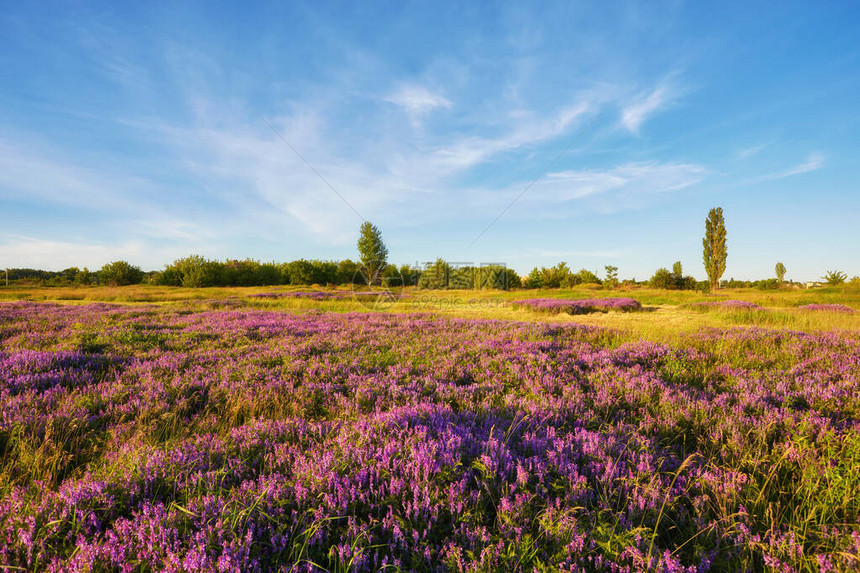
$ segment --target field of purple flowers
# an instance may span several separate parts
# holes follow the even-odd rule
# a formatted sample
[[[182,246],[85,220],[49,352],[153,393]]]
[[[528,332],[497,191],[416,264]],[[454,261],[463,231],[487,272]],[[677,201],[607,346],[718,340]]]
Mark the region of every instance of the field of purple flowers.
[[[860,333],[811,334],[753,329],[707,330],[673,345],[632,341],[623,335],[594,327],[453,319],[424,314],[286,312],[234,309],[200,311],[174,307],[0,303],[0,568],[34,571],[360,571],[381,570],[454,571],[843,571],[860,566]]]

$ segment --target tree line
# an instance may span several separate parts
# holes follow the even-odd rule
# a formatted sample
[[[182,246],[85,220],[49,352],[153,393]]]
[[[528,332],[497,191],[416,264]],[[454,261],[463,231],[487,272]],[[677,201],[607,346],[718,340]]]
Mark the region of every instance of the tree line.
[[[287,263],[263,262],[253,259],[220,261],[208,259],[198,254],[176,260],[161,271],[144,272],[140,268],[122,260],[107,264],[97,271],[72,267],[56,272],[25,268],[8,270],[9,280],[16,283],[33,283],[45,286],[76,286],[99,285],[122,286],[142,283],[156,285],[190,287],[212,287],[298,285],[304,286],[315,285],[367,285],[376,279],[375,284],[386,286],[418,286],[424,288],[454,288],[469,289],[492,288],[504,290],[521,287],[521,278],[512,270],[500,265],[484,266],[462,266],[452,265],[440,259],[424,268],[416,268],[410,265],[397,266],[387,263],[379,269],[367,269],[362,263],[348,259],[337,261],[299,259]]]
[[[585,268],[575,272],[563,261],[551,267],[534,267],[525,278],[503,265],[461,265],[449,263],[440,258],[419,268],[408,265],[397,266],[388,262],[388,249],[378,228],[367,221],[360,226],[357,246],[360,260],[325,261],[300,259],[285,263],[263,262],[253,259],[217,261],[198,255],[192,255],[176,260],[161,271],[144,272],[140,268],[122,260],[109,263],[97,271],[73,267],[57,272],[29,269],[8,269],[8,280],[18,282],[35,282],[48,286],[104,284],[118,286],[143,283],[158,285],[190,287],[299,285],[363,285],[391,287],[415,286],[426,289],[535,289],[568,288],[589,284],[612,288],[622,285],[646,285],[653,288],[673,290],[712,290],[724,287],[774,289],[785,283],[786,266],[780,261],[775,267],[776,278],[753,281],[720,280],[726,269],[727,250],[725,221],[722,208],[711,209],[705,222],[705,235],[703,239],[703,262],[708,278],[703,282],[684,274],[681,261],[675,262],[671,269],[659,268],[649,280],[638,282],[634,279],[618,281],[618,267],[606,264],[603,277]],[[847,275],[839,271],[829,271],[821,280],[832,286],[846,282]]]

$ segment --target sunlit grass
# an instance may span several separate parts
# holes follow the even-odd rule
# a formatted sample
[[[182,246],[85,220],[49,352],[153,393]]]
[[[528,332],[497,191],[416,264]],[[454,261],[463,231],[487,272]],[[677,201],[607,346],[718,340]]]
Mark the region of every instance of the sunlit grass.
[[[529,322],[574,323],[599,326],[621,331],[633,338],[665,340],[706,328],[755,327],[813,332],[835,330],[860,331],[860,289],[845,286],[806,290],[786,289],[767,291],[752,289],[723,289],[714,293],[691,291],[670,291],[638,287],[623,287],[608,291],[593,285],[584,285],[574,289],[550,289],[503,291],[483,290],[419,290],[413,287],[395,292],[395,301],[375,301],[371,298],[356,299],[348,287],[327,288],[319,285],[303,286],[184,288],[146,285],[120,287],[0,287],[0,301],[30,300],[74,304],[101,302],[116,304],[199,304],[201,309],[234,308],[244,307],[277,311],[368,312],[380,311],[398,313],[424,312],[471,319],[510,320]],[[553,315],[514,307],[508,302],[524,298],[602,298],[624,296],[634,298],[642,303],[643,309],[637,312],[603,312],[573,316],[565,314]],[[345,299],[319,301],[303,298],[254,298],[255,294],[277,292],[310,292],[315,291],[340,292]],[[690,305],[701,302],[716,302],[725,300],[744,300],[760,305],[764,310],[743,310],[714,308],[702,309]],[[815,303],[848,305],[858,311],[852,314],[801,310],[796,307]]]

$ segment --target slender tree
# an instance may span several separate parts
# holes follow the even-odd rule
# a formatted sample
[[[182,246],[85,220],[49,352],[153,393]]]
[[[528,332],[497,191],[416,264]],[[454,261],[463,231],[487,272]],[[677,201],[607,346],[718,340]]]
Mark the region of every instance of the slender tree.
[[[604,282],[604,286],[608,288],[613,288],[617,287],[618,283],[618,266],[606,265],[605,268],[606,274],[606,278]]]
[[[711,289],[718,289],[720,279],[725,271],[727,255],[726,240],[726,231],[722,208],[718,207],[710,210],[706,222],[706,231],[703,240],[704,249],[703,253],[705,270],[708,276]]]
[[[782,262],[778,262],[775,267],[776,276],[779,282],[780,283],[784,282],[784,278],[786,273],[786,268]]]
[[[382,240],[381,231],[374,225],[366,221],[360,226],[360,235],[357,245],[361,260],[366,276],[367,283],[373,285],[380,283],[382,272],[386,267],[387,263],[388,249]]]

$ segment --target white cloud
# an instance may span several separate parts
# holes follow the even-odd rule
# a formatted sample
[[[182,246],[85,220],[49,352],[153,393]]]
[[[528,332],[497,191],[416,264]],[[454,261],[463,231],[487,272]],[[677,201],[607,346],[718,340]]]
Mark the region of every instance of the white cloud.
[[[403,85],[393,94],[385,98],[385,100],[405,108],[410,113],[421,113],[432,110],[438,107],[451,107],[451,102],[442,95],[430,92],[427,88],[415,85]]]
[[[341,159],[325,148],[325,138],[318,134],[304,134],[306,125],[288,120],[269,120],[277,130],[345,199],[346,204],[265,124],[191,128],[161,127],[167,138],[185,161],[200,186],[228,207],[231,219],[244,226],[247,233],[264,235],[274,229],[287,229],[291,235],[308,231],[323,243],[338,244],[350,240],[359,220],[349,205],[369,218],[390,193],[390,186],[370,177],[370,170],[359,162]]]
[[[813,152],[808,157],[807,161],[780,174],[779,177],[787,177],[818,170],[824,166],[824,154]]]
[[[771,146],[774,142],[769,142],[742,149],[737,154],[738,159],[747,159],[756,155],[757,155],[765,149]]]
[[[551,202],[562,202],[611,193],[618,195],[631,196],[676,191],[690,186],[700,181],[708,171],[701,165],[672,163],[629,163],[606,170],[572,170],[548,174],[546,187],[538,190],[540,195],[544,200]]]
[[[51,158],[45,154],[34,151],[12,141],[0,140],[0,195],[20,200],[44,200],[55,203],[108,210],[116,209],[131,199],[123,196],[123,191],[129,186],[120,186],[117,181],[95,170],[72,164],[56,157]],[[132,188],[138,188],[142,181],[132,183]],[[126,184],[130,182],[126,177]]]
[[[453,105],[449,100],[440,94],[431,92],[425,87],[419,85],[409,84],[403,84],[395,92],[385,98],[385,101],[395,104],[403,108],[410,118],[414,125],[419,125],[423,117],[428,113],[438,108],[449,108]]]
[[[651,91],[640,93],[622,108],[621,117],[621,124],[633,134],[638,134],[641,126],[654,114],[669,107],[681,96],[683,91],[671,79],[674,74],[669,79],[664,81]]]
[[[792,168],[779,172],[763,176],[757,179],[758,181],[780,179],[814,171],[821,169],[824,165],[825,161],[825,156],[817,152],[811,152],[806,161]]]
[[[107,217],[121,227],[125,235],[136,233],[158,239],[179,239],[197,241],[212,236],[196,222],[171,213],[163,200],[171,191],[146,178],[117,171],[116,167],[103,165],[97,168],[75,162],[44,146],[38,151],[23,143],[0,140],[0,197],[36,205],[67,206],[81,210],[90,219],[95,213]],[[103,159],[104,164],[110,163],[109,159]]]
[[[0,258],[8,268],[36,268],[56,271],[74,266],[87,267],[91,270],[97,270],[106,263],[121,259],[140,266],[145,259],[151,259],[151,248],[141,242],[125,242],[118,244],[101,244],[86,242],[75,242],[48,240],[24,236],[7,236],[0,243]]]
[[[201,125],[185,128],[162,125],[163,139],[170,142],[205,188],[231,206],[237,218],[256,221],[255,229],[298,226],[313,235],[316,241],[333,245],[351,244],[358,220],[351,207],[374,222],[395,221],[400,225],[420,224],[444,211],[447,217],[452,200],[461,201],[472,190],[459,187],[456,177],[476,165],[493,160],[500,154],[517,150],[563,135],[592,108],[590,101],[563,107],[557,113],[544,117],[531,113],[518,118],[511,128],[494,138],[473,136],[449,136],[428,141],[411,139],[404,141],[340,138],[336,147],[328,135],[332,128],[323,122],[307,118],[308,110],[302,110],[302,116],[286,116],[267,120],[346,201],[341,200],[265,123],[230,123],[197,116]]]
[[[504,214],[505,218],[536,221],[548,221],[598,213],[612,213],[641,209],[659,201],[660,195],[688,188],[704,179],[709,171],[702,166],[694,164],[652,162],[648,163],[630,163],[603,170],[571,170],[551,173],[534,184],[521,198],[517,199],[530,182],[522,181],[503,189],[485,189],[464,195],[462,211],[463,216],[484,220],[488,223],[507,206],[512,205]],[[584,253],[572,253],[568,256],[589,256]],[[610,256],[611,253],[601,252],[600,255]]]
[[[460,171],[489,160],[496,155],[546,141],[559,136],[566,132],[576,121],[589,113],[592,107],[589,102],[583,102],[563,109],[553,117],[545,119],[532,117],[522,117],[517,125],[511,131],[496,138],[488,138],[474,137],[466,138],[436,150],[433,155],[434,167],[452,171]]]

